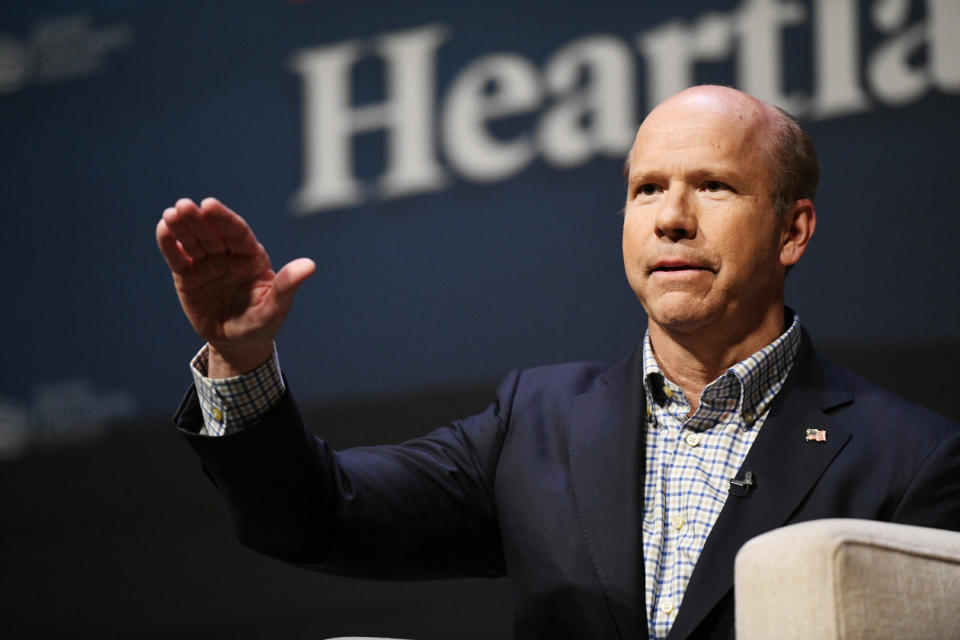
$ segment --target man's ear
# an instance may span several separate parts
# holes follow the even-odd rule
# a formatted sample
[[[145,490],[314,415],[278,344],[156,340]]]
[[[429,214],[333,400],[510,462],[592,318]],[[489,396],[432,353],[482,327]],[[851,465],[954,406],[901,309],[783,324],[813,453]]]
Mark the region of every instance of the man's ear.
[[[813,202],[809,199],[801,199],[796,201],[786,215],[786,224],[782,234],[780,254],[780,264],[788,268],[799,261],[813,235],[816,225],[816,214]]]

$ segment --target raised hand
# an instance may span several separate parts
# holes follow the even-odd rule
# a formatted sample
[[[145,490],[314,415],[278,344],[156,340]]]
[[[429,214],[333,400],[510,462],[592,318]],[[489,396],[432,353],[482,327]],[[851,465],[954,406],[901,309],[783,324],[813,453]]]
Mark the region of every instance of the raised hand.
[[[245,221],[238,215],[214,198],[205,198],[198,207],[191,199],[182,198],[172,207],[165,210],[156,230],[158,245],[171,270],[178,297],[185,313],[198,335],[211,345],[208,372],[211,377],[225,377],[250,371],[271,357],[274,339],[289,311],[296,289],[316,270],[313,261],[302,257],[289,263],[276,274],[272,269],[268,255]]]

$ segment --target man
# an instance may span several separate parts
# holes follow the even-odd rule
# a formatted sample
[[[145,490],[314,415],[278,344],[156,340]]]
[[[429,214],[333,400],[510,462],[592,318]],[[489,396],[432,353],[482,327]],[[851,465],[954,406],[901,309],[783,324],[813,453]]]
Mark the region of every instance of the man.
[[[784,301],[785,272],[800,259],[815,229],[816,158],[808,138],[789,116],[737,90],[707,86],[685,90],[661,104],[643,122],[629,156],[622,252],[628,280],[649,315],[648,336],[633,354],[614,364],[578,363],[514,372],[503,381],[489,410],[402,445],[335,451],[305,430],[276,365],[273,343],[296,289],[315,269],[311,260],[295,260],[274,275],[266,254],[242,219],[212,198],[198,206],[186,199],[165,211],[156,232],[186,314],[207,345],[194,362],[196,389],[185,400],[176,418],[229,505],[241,540],[259,551],[321,570],[370,577],[411,578],[508,574],[512,584],[517,638],[732,638],[733,629],[732,567],[735,553],[750,537],[788,523],[827,517],[856,517],[960,529],[960,428],[854,376],[819,355]]]

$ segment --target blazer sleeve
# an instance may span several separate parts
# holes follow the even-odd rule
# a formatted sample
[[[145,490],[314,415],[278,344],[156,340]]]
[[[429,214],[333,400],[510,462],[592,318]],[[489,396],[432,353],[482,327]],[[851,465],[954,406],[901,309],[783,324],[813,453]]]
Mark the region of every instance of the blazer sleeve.
[[[926,457],[911,480],[894,510],[891,520],[895,522],[951,530],[960,531],[960,432],[955,424],[950,424],[950,430],[947,436],[940,440]]]
[[[250,548],[282,560],[325,572],[380,579],[422,579],[463,576],[503,576],[505,565],[493,495],[496,469],[507,427],[519,374],[511,374],[499,385],[495,400],[484,412],[442,427],[423,437],[397,445],[353,448],[338,452],[306,428],[290,391],[261,421],[235,433],[215,438],[196,435],[203,423],[195,390],[189,390],[174,419],[224,500],[240,541]]]

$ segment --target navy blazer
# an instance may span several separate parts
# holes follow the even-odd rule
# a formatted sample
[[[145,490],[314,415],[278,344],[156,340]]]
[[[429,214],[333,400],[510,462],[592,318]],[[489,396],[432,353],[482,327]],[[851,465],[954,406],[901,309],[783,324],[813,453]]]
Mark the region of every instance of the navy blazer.
[[[305,429],[290,393],[259,424],[219,439],[196,436],[203,423],[195,393],[189,393],[175,417],[226,501],[242,542],[258,551],[317,570],[361,577],[392,579],[507,575],[511,581],[516,638],[647,638],[641,530],[644,486],[642,357],[640,349],[615,364],[585,363],[557,365],[510,373],[500,386],[488,410],[401,445],[335,450]],[[669,638],[733,638],[733,568],[735,552],[751,537],[789,523],[831,517],[863,518],[960,530],[960,425],[892,394],[832,363],[813,348],[805,332],[798,358],[741,468],[753,472],[755,486],[744,496],[729,496],[697,562]],[[808,427],[827,431],[826,443],[805,440]]]

